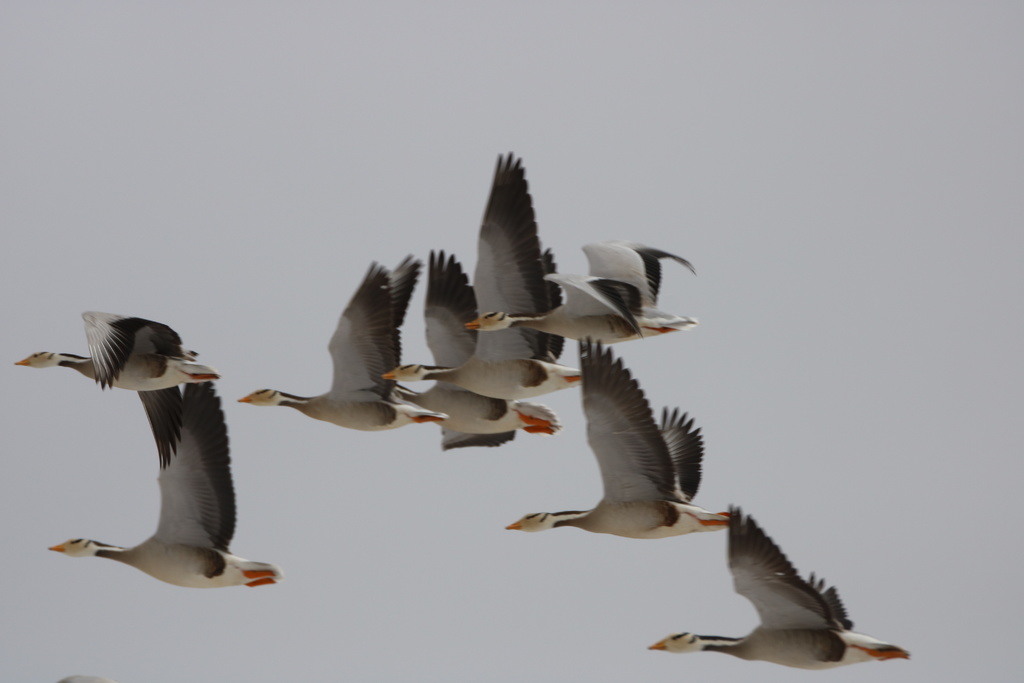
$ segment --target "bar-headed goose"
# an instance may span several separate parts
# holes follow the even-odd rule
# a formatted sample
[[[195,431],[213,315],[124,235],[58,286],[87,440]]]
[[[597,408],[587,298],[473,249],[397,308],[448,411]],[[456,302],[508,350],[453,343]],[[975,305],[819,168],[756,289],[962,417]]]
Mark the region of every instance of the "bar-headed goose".
[[[521,428],[530,433],[554,434],[562,428],[557,416],[548,406],[531,402],[494,398],[481,395],[445,381],[438,381],[431,389],[415,396],[412,400],[422,407],[448,414],[449,418],[442,424],[442,446],[443,450],[471,446],[497,446],[514,438],[516,430]],[[464,322],[476,315],[475,300],[472,288],[458,260],[442,252],[430,253],[425,309],[427,343],[436,363],[443,366],[456,367],[466,362],[474,353],[477,343],[477,334],[464,326]]]
[[[545,278],[560,285],[566,293],[566,304],[547,312],[517,313],[494,311],[485,313],[466,325],[472,329],[493,331],[516,327],[527,327],[573,339],[588,339],[608,344],[690,328],[699,324],[695,318],[679,316],[659,310],[656,305],[661,276],[660,258],[671,258],[695,272],[688,261],[672,254],[635,243],[613,241],[585,245],[583,249],[590,265],[590,276],[550,273]]]
[[[473,286],[478,310],[548,310],[550,306],[550,290],[544,278],[545,271],[532,204],[521,160],[510,154],[505,158],[499,158],[478,239],[478,257]],[[384,376],[399,381],[442,380],[485,396],[510,400],[530,398],[573,386],[580,378],[579,370],[554,363],[551,337],[535,330],[516,328],[480,337],[470,358],[457,367],[428,366],[415,364],[398,366]]]
[[[43,352],[35,353],[15,364],[38,368],[63,366],[72,368],[97,382],[104,388],[115,387],[138,391],[151,391],[176,386],[181,383],[200,382],[218,379],[219,375],[215,369],[195,362],[195,353],[184,349],[179,335],[167,325],[145,319],[98,312],[84,312],[83,316],[91,358],[70,354]]]
[[[68,367],[97,382],[103,388],[114,387],[138,391],[159,448],[164,449],[176,442],[181,424],[179,384],[216,380],[221,376],[214,368],[194,362],[197,353],[183,348],[180,336],[167,325],[145,319],[98,312],[83,312],[90,358],[64,353],[38,352],[15,364],[37,368]],[[160,454],[165,458],[169,452]]]
[[[592,342],[580,342],[580,356],[583,375],[582,402],[587,421],[587,439],[599,463],[605,495],[593,510],[529,514],[505,528],[514,530],[540,531],[569,525],[593,532],[645,539],[724,529],[728,522],[728,513],[712,513],[691,503],[699,485],[704,440],[691,421],[676,411],[664,413],[660,428],[655,422],[643,391],[620,360],[614,359],[610,350]]]
[[[276,565],[246,560],[231,554],[229,547],[236,525],[235,497],[230,469],[229,445],[224,417],[212,384],[188,384],[182,399],[182,430],[176,448],[166,449],[177,453],[169,457],[160,456],[160,474],[161,510],[157,530],[148,540],[132,548],[124,548],[82,538],[70,540],[49,549],[74,557],[97,556],[116,560],[132,566],[162,581],[179,586],[205,588],[241,585],[255,586],[274,583],[284,576]]]
[[[411,424],[445,420],[447,415],[419,407],[405,400],[413,393],[397,391],[395,382],[381,376],[389,368],[394,367],[400,355],[400,326],[419,272],[420,262],[408,257],[391,272],[376,263],[371,265],[362,283],[341,315],[328,347],[333,363],[333,383],[328,393],[312,397],[303,397],[270,389],[258,390],[242,398],[240,402],[261,406],[291,406],[309,417],[348,428],[367,431],[388,430]]]
[[[909,653],[904,649],[852,631],[853,623],[848,617],[835,587],[825,588],[824,579],[802,579],[783,553],[750,516],[744,517],[739,508],[730,508],[729,543],[728,557],[736,592],[750,600],[758,612],[761,624],[744,639],[681,633],[670,636],[653,645],[649,649],[682,652],[705,650],[727,653],[746,660],[762,660],[801,669],[826,669],[865,661],[909,658]]]

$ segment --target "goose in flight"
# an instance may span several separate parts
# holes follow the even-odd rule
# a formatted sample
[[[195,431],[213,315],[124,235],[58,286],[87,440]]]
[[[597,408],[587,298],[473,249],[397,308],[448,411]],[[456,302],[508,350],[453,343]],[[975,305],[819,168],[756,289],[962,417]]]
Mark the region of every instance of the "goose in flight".
[[[412,393],[399,391],[394,381],[385,379],[382,373],[396,364],[400,354],[400,327],[419,272],[420,262],[408,257],[391,272],[378,264],[372,264],[362,283],[341,315],[328,347],[333,363],[333,383],[327,393],[311,397],[303,397],[271,389],[258,390],[242,398],[240,402],[261,406],[279,405],[292,407],[310,417],[348,428],[367,431],[394,429],[408,424],[441,421],[447,418],[445,414],[425,409],[406,400]]]
[[[730,508],[729,543],[728,558],[736,592],[750,600],[758,612],[761,624],[745,637],[737,638],[680,633],[667,637],[648,648],[673,652],[718,651],[749,660],[761,660],[801,669],[826,669],[860,662],[910,658],[906,650],[854,631],[835,587],[825,588],[825,582],[811,574],[808,580],[803,580],[778,546],[771,540],[750,516],[744,516],[739,508]]]
[[[521,161],[510,154],[498,161],[478,240],[478,257],[473,284],[478,310],[547,310],[550,306],[550,288],[544,279],[545,265],[540,248],[532,202]],[[386,378],[400,381],[441,380],[489,397],[512,400],[530,398],[573,386],[580,379],[579,370],[555,363],[556,355],[551,351],[556,343],[550,335],[524,328],[516,328],[478,337],[473,355],[457,367],[432,366],[416,364],[398,366],[386,374]]]
[[[583,410],[587,419],[587,439],[599,463],[604,489],[604,497],[593,510],[529,514],[505,528],[531,532],[566,526],[578,527],[588,531],[644,539],[662,538],[700,531],[723,530],[728,523],[728,513],[712,513],[691,503],[700,483],[704,439],[690,418],[676,411],[664,411],[660,427],[656,424],[644,393],[620,359],[614,359],[610,350],[598,343],[580,342]]]
[[[187,384],[183,397],[179,395],[182,419],[181,434],[174,448],[161,449],[160,453],[173,452],[169,457],[160,456],[160,474],[158,479],[161,495],[160,517],[156,532],[148,540],[130,549],[81,538],[69,540],[50,549],[73,557],[96,556],[115,560],[132,566],[164,582],[185,587],[208,588],[239,585],[256,586],[275,583],[284,577],[276,565],[246,560],[230,553],[229,545],[235,531],[236,515],[234,490],[231,476],[228,438],[222,410],[212,384]]]
[[[180,336],[168,325],[140,318],[97,312],[83,312],[90,358],[64,353],[40,352],[31,355],[15,364],[35,368],[68,367],[97,382],[103,388],[114,387],[138,391],[162,456],[167,458],[171,452],[162,452],[177,442],[181,424],[179,384],[217,380],[221,376],[214,368],[194,362],[196,354],[183,348]]]

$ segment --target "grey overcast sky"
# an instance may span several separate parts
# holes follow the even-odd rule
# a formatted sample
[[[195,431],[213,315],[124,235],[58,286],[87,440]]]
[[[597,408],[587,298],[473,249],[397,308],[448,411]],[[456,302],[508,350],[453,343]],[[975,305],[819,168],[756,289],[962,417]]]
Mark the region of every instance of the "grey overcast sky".
[[[0,184],[3,410],[0,522],[4,567],[0,598],[0,680],[50,683],[77,672],[133,683],[308,681],[450,682],[793,681],[817,675],[832,681],[1019,681],[1021,584],[1021,348],[1024,6],[1015,2],[433,2],[65,2],[9,0],[0,5]],[[511,151],[523,157],[543,239],[565,272],[584,272],[583,243],[612,239],[637,240],[689,258],[699,275],[666,263],[662,307],[701,319],[694,331],[615,346],[654,404],[689,410],[706,434],[705,480],[695,502],[715,511],[737,503],[758,520],[804,574],[814,571],[837,585],[858,630],[906,647],[914,658],[814,674],[712,654],[670,655],[645,648],[673,631],[743,636],[757,623],[752,606],[733,592],[721,533],[642,541],[562,529],[530,535],[502,529],[527,512],[589,508],[601,495],[576,389],[545,397],[567,426],[557,438],[521,434],[503,448],[440,452],[437,426],[415,425],[384,433],[351,432],[281,408],[255,408],[234,401],[259,387],[312,396],[330,386],[327,343],[340,313],[369,265],[445,248],[473,268],[478,227],[497,155]],[[31,370],[10,364],[37,350],[86,353],[82,310],[136,315],[167,323],[221,373],[240,515],[233,551],[284,567],[286,582],[257,589],[178,589],[113,561],[63,558],[45,548],[74,536],[131,546],[152,534],[158,511],[156,450],[137,396],[101,389],[69,370]],[[426,361],[419,287],[404,332],[405,362]]]

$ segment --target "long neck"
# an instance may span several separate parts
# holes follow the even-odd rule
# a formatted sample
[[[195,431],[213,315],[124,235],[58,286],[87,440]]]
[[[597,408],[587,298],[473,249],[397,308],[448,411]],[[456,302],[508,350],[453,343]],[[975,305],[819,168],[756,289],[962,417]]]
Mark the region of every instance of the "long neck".
[[[556,319],[559,308],[554,311],[550,311],[546,313],[538,313],[534,314],[526,313],[507,314],[510,321],[510,327],[525,327],[542,331],[547,331],[558,328]]]
[[[697,639],[703,650],[722,652],[743,658],[744,654],[743,644],[744,638],[737,638],[707,635],[697,635]]]
[[[315,411],[315,406],[310,404],[314,397],[304,397],[288,394],[284,392],[278,392],[282,400],[280,400],[279,405],[291,407],[304,413],[309,414]]]
[[[114,560],[128,564],[132,564],[131,549],[115,546],[94,541],[91,542],[98,547],[95,554],[96,556]]]
[[[550,517],[555,519],[553,527],[569,526],[580,527],[584,525],[581,519],[589,515],[591,511],[562,511],[564,512],[549,513]]]
[[[59,359],[58,365],[62,367],[68,367],[77,371],[91,379],[95,379],[94,365],[91,358],[78,356],[73,354],[59,353],[54,356]]]
[[[456,368],[443,367],[439,366],[424,366],[424,371],[422,379],[429,380],[443,380],[451,375],[455,372]]]

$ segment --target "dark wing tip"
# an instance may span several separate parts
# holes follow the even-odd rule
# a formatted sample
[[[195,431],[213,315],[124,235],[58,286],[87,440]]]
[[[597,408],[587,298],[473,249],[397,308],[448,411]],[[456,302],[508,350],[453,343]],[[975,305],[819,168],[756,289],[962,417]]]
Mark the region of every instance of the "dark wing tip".
[[[390,272],[388,280],[391,302],[391,307],[394,351],[396,359],[401,358],[401,334],[400,329],[404,321],[408,306],[422,267],[422,263],[410,255],[404,259]]]
[[[186,384],[183,394],[182,403],[183,412],[182,419],[183,442],[187,436],[194,440],[195,446],[199,451],[204,471],[218,499],[218,516],[204,522],[215,548],[227,552],[236,524],[235,496],[230,467],[229,443],[226,425],[220,399],[216,393],[212,382]]]
[[[688,501],[693,499],[699,489],[702,473],[702,461],[704,449],[703,436],[699,427],[694,428],[694,420],[677,408],[670,410],[664,407],[659,429],[665,441],[681,491]]]
[[[446,451],[458,448],[473,447],[497,447],[513,439],[517,435],[515,431],[491,434],[468,434],[445,429],[442,444],[442,450]]]
[[[446,255],[445,251],[431,251],[428,263],[428,277],[425,307],[442,306],[456,312],[459,322],[469,322],[477,316],[476,300],[467,275],[455,255]]]
[[[137,392],[143,405],[153,433],[158,452],[160,468],[164,470],[169,464],[171,458],[177,450],[180,441],[183,418],[183,400],[179,385],[159,390]]]

